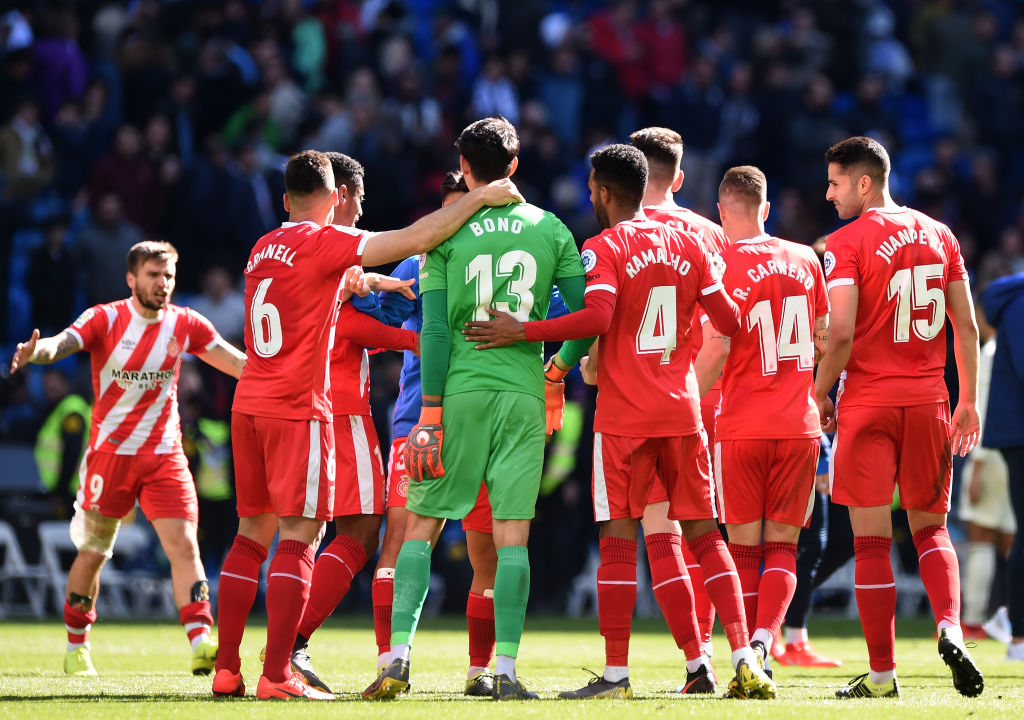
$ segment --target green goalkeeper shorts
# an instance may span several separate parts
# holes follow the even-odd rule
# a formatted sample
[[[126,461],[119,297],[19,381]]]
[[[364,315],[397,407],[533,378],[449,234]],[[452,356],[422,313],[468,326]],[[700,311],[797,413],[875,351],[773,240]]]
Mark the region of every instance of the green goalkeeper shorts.
[[[444,397],[442,423],[444,430],[442,451],[443,477],[410,482],[406,505],[409,510],[426,517],[457,519],[464,518],[475,505],[482,481],[486,483],[494,519],[533,519],[543,467],[545,435],[545,413],[543,401],[533,395],[508,391],[471,391]]]

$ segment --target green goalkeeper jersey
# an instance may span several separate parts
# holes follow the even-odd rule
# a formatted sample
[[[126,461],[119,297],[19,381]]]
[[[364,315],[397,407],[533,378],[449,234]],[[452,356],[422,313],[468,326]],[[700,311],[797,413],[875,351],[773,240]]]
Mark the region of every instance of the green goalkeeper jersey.
[[[548,311],[553,287],[558,279],[583,276],[584,270],[573,236],[561,221],[551,213],[529,204],[520,203],[501,207],[487,207],[480,210],[454,235],[427,255],[420,272],[420,291],[424,294],[439,290],[447,290],[447,322],[451,345],[447,376],[444,387],[444,395],[481,390],[514,390],[544,398],[542,342],[521,342],[512,346],[483,351],[476,350],[460,333],[466,321],[489,319],[485,308],[508,312],[521,321],[545,319]]]

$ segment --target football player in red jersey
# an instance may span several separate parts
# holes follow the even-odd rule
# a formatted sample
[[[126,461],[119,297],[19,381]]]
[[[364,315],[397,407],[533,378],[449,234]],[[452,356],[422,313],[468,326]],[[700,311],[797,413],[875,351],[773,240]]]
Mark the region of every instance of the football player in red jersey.
[[[726,295],[703,246],[692,236],[646,218],[640,206],[647,184],[647,160],[637,148],[624,145],[609,145],[592,154],[589,184],[595,214],[605,231],[585,242],[582,255],[587,280],[585,309],[558,319],[521,323],[509,315],[492,311],[492,321],[467,323],[466,337],[486,348],[524,340],[602,337],[597,372],[599,391],[595,430],[593,495],[595,518],[600,524],[601,565],[598,572],[598,608],[601,633],[605,637],[606,663],[604,674],[579,690],[560,693],[564,698],[631,697],[628,673],[628,648],[636,588],[636,533],[656,474],[666,484],[670,518],[678,521],[704,571],[705,583],[719,612],[732,647],[739,688],[746,697],[774,698],[776,686],[763,672],[749,643],[736,570],[718,528],[706,441],[699,414],[699,401],[690,348],[691,317],[698,302],[721,331],[730,336],[738,330],[737,306]],[[569,342],[553,357],[550,365],[563,375],[586,352],[589,340]],[[707,672],[694,631],[685,652],[698,671]]]
[[[174,601],[193,648],[192,673],[207,674],[213,669],[218,644],[209,637],[213,622],[207,582],[196,540],[198,509],[195,487],[182,447],[176,385],[183,352],[191,352],[223,372],[238,378],[246,362],[245,355],[222,339],[208,320],[192,310],[169,303],[175,286],[177,251],[168,243],[147,241],[132,246],[127,257],[127,282],[132,292],[129,299],[88,308],[71,326],[56,336],[40,339],[38,329],[27,342],[18,344],[11,366],[12,373],[27,362],[49,364],[80,350],[90,353],[95,401],[89,445],[80,465],[80,480],[70,534],[78,552],[68,574],[64,618],[69,640],[63,669],[69,676],[96,676],[90,655],[89,631],[97,616],[94,606],[102,567],[111,554],[121,520],[138,502],[156,531],[171,566]]]
[[[684,149],[681,136],[670,128],[647,127],[630,134],[631,144],[643,152],[648,162],[649,170],[648,183],[642,206],[647,217],[694,235],[703,245],[717,271],[722,274],[721,257],[729,242],[721,226],[699,214],[676,204],[674,195],[683,185],[684,175],[681,165]],[[700,566],[684,541],[681,545],[682,557],[692,581],[694,605],[699,627],[702,650],[709,659],[713,653],[711,637],[716,611],[704,587]],[[667,519],[667,499],[663,484],[656,482],[643,523],[648,552],[660,553],[651,543],[659,543],[661,534],[679,535],[679,527]],[[712,467],[714,460],[716,418],[721,400],[720,382],[716,382],[711,391],[700,399],[701,419],[707,435]],[[691,346],[694,360],[703,342],[699,318],[694,315],[691,328]],[[672,596],[677,591],[674,583],[659,586],[664,603],[659,596],[659,604],[679,605]],[[686,683],[680,690],[685,693],[700,691],[703,684]],[[655,579],[652,565],[652,580],[656,586],[668,578]]]
[[[234,397],[232,431],[240,530],[223,566],[219,590],[218,620],[221,644],[212,691],[218,696],[244,695],[238,648],[258,586],[259,568],[276,533],[280,532],[277,551],[269,569],[267,645],[263,671],[256,692],[258,698],[332,699],[333,695],[309,687],[290,666],[293,643],[309,593],[315,543],[333,510],[335,467],[329,363],[342,274],[346,268],[364,262],[374,266],[428,250],[444,240],[484,204],[504,204],[521,198],[509,180],[492,183],[400,230],[377,234],[331,225],[338,199],[330,158],[312,149],[293,156],[286,167],[284,204],[291,220],[256,241],[245,270],[246,346],[253,350]]]
[[[828,302],[822,270],[813,249],[766,235],[764,225],[768,210],[766,176],[754,166],[729,168],[720,184],[718,208],[731,245],[724,252],[723,286],[740,308],[741,328],[730,340],[705,323],[705,341],[695,364],[698,384],[703,394],[721,377],[722,403],[717,422],[718,438],[713,456],[721,520],[727,526],[730,551],[739,574],[753,646],[765,663],[796,586],[796,544],[801,528],[808,522],[814,501],[814,480],[821,432],[813,391],[813,363],[827,341]]]
[[[839,422],[833,460],[833,500],[849,507],[855,543],[857,601],[870,658],[870,671],[836,693],[840,697],[895,696],[894,619],[896,592],[890,558],[892,535],[890,504],[897,487],[920,558],[920,573],[939,626],[939,654],[951,670],[955,688],[966,697],[982,693],[984,679],[964,645],[960,623],[960,589],[957,557],[947,531],[953,452],[965,456],[977,443],[980,424],[976,403],[979,353],[978,335],[968,277],[956,238],[945,225],[919,212],[895,204],[888,191],[889,156],[874,139],[854,136],[831,147],[826,154],[828,181],[826,199],[834,204],[841,219],[856,219],[828,236],[824,264],[831,310],[829,347],[819,364],[814,388],[824,430]],[[947,315],[952,326],[959,383],[959,400],[951,418],[944,376]],[[844,371],[837,414],[826,395]]]

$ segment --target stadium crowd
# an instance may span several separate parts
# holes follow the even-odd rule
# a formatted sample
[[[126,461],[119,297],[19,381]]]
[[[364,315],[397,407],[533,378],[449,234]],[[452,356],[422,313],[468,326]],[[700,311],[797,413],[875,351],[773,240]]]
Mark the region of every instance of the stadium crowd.
[[[676,128],[684,138],[682,204],[713,219],[721,171],[736,164],[757,165],[768,176],[769,233],[810,245],[839,224],[824,194],[823,150],[849,135],[875,136],[892,154],[892,195],[952,228],[978,295],[996,278],[1024,270],[1024,141],[1017,125],[1024,114],[1024,18],[1015,2],[766,2],[713,5],[684,0],[581,2],[219,2],[13,2],[0,27],[0,265],[9,273],[0,292],[0,346],[6,351],[38,326],[45,335],[59,332],[85,307],[124,297],[124,254],[141,239],[168,240],[179,250],[177,303],[198,309],[229,340],[241,345],[243,317],[240,277],[254,241],[288,217],[281,202],[286,157],[307,147],[347,153],[366,166],[362,227],[372,230],[404,226],[438,206],[439,181],[458,161],[451,141],[466,124],[482,116],[502,115],[516,124],[521,144],[516,184],[530,202],[556,213],[580,242],[598,232],[587,190],[589,151],[650,125]],[[234,516],[228,425],[234,382],[196,363],[184,365],[179,390],[186,450],[198,482],[204,562],[212,571],[232,540],[218,520]],[[583,430],[546,470],[533,542],[565,545],[593,538],[589,500],[591,434]],[[69,359],[45,372],[17,374],[0,387],[0,439],[36,443],[49,416],[88,379],[87,363]],[[533,604],[540,609],[561,610],[583,557],[535,559]],[[400,363],[385,355],[373,359],[372,402],[380,438],[390,438],[388,411],[395,398]],[[72,476],[69,464],[42,476],[58,514],[69,517]],[[594,394],[580,383],[569,387],[589,426]]]

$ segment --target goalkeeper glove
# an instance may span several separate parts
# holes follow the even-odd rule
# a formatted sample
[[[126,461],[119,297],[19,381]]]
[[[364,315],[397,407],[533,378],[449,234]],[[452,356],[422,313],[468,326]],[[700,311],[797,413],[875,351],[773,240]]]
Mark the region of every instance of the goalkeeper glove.
[[[441,460],[441,451],[443,440],[443,428],[441,424],[442,408],[438,406],[423,406],[419,421],[410,432],[405,446],[404,459],[406,470],[411,477],[418,482],[426,478],[441,478],[445,473]]]
[[[546,435],[562,428],[564,411],[564,392],[565,388],[564,378],[569,371],[562,369],[555,364],[553,355],[546,364],[544,369],[545,381],[545,403]]]

